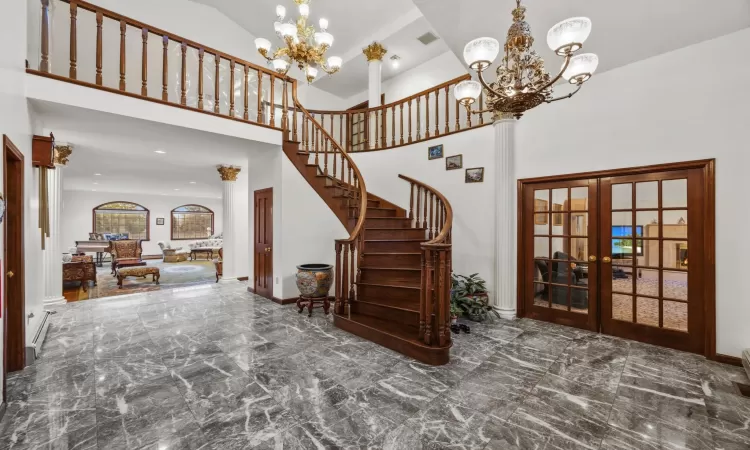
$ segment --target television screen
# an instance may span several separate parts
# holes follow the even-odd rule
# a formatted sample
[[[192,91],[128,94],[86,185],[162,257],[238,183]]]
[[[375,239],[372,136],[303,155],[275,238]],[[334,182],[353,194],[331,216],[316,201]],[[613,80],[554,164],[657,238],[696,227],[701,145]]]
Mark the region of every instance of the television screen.
[[[620,226],[612,225],[612,258],[617,259],[632,258],[633,256],[632,226]],[[643,256],[643,241],[636,238],[636,256]],[[636,236],[643,236],[643,226],[636,226]]]

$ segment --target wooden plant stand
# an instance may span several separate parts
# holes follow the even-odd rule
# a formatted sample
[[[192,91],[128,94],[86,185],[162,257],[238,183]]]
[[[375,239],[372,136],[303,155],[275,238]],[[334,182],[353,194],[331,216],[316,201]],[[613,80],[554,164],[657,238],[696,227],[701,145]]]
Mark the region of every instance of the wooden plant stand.
[[[308,310],[308,317],[312,316],[313,309],[322,307],[326,315],[328,315],[330,310],[331,303],[335,301],[334,297],[323,297],[315,298],[303,296],[300,296],[296,303],[299,309],[298,313],[302,313],[305,308],[309,309]]]

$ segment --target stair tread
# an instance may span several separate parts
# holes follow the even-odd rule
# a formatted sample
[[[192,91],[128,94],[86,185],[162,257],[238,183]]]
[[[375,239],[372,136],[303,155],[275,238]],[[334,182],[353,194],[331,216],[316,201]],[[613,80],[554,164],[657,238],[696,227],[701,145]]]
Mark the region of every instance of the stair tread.
[[[361,286],[370,286],[383,287],[392,288],[411,289],[420,290],[420,286],[395,285],[391,284],[386,284],[374,282],[357,282],[356,285]]]
[[[417,330],[416,328],[411,330],[401,324],[371,316],[364,315],[355,313],[351,313],[347,318],[352,321],[379,331],[384,332],[401,339],[414,342],[421,346],[423,344],[418,341]]]

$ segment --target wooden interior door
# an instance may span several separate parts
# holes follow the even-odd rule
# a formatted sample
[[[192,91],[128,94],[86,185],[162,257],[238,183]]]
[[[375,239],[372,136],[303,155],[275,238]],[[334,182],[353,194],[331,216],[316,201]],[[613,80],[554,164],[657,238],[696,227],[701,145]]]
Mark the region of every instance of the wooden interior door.
[[[598,253],[597,244],[597,179],[585,179],[573,181],[533,184],[525,187],[522,210],[523,244],[522,250],[523,267],[522,278],[526,316],[533,318],[591,330],[598,330],[597,317],[597,266],[594,262]]]
[[[254,192],[254,292],[258,295],[271,299],[273,296],[273,188],[262,189]]]
[[[704,353],[704,274],[707,270],[704,252],[705,215],[704,174],[703,169],[689,169],[605,178],[601,182],[601,242],[602,256],[601,273],[602,331],[608,334],[696,353]]]
[[[3,222],[5,247],[2,280],[3,289],[2,308],[2,318],[4,322],[3,375],[3,383],[5,383],[7,373],[23,369],[25,365],[25,336],[24,259],[23,235],[24,223],[24,156],[7,137],[3,135],[3,153],[4,157],[3,176],[3,192],[5,196],[6,207],[5,218]],[[8,390],[3,388],[4,395]]]

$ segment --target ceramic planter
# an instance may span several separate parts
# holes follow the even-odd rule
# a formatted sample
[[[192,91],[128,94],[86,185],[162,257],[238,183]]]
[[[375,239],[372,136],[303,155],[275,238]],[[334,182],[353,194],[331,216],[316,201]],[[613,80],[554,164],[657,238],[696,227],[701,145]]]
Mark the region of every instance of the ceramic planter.
[[[296,276],[296,284],[302,296],[314,298],[323,298],[327,297],[331,287],[333,275],[333,266],[325,264],[305,264],[297,266],[298,272]]]

